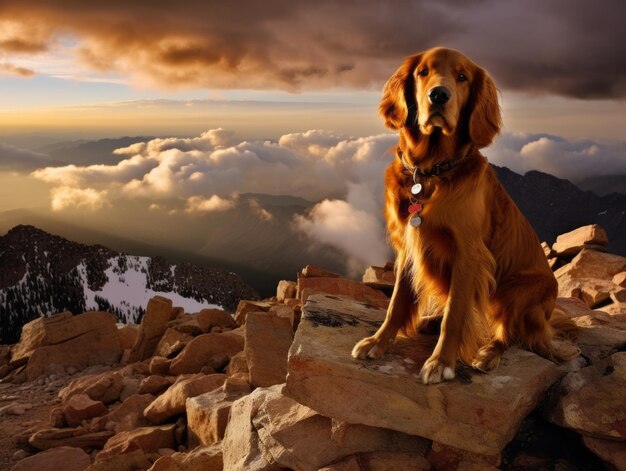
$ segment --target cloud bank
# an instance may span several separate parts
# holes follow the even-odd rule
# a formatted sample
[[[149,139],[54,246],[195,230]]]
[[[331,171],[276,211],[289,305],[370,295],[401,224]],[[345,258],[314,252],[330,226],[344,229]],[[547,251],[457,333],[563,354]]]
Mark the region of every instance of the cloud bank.
[[[143,199],[151,210],[181,211],[198,214],[230,210],[242,203],[237,194],[252,193],[299,196],[318,203],[308,213],[297,215],[290,227],[317,242],[334,246],[349,255],[353,267],[384,263],[388,255],[383,223],[383,171],[394,156],[390,151],[397,142],[396,134],[385,134],[356,138],[327,131],[316,130],[282,135],[277,141],[246,141],[223,129],[214,129],[192,138],[158,138],[117,149],[115,153],[126,158],[114,165],[104,165],[44,167],[30,173],[35,178],[54,185],[51,201],[53,210],[61,210],[73,206],[95,210],[113,199]],[[505,134],[485,152],[491,162],[521,173],[535,169],[575,181],[593,175],[626,173],[626,141],[604,143],[586,140],[572,141],[546,134]],[[246,200],[255,215],[265,221],[273,221],[273,215],[256,201]],[[172,208],[172,199],[180,203]]]
[[[128,75],[137,85],[171,88],[199,87],[298,90],[345,87],[354,88],[379,88],[405,56],[436,45],[445,45],[463,50],[492,73],[501,88],[584,98],[626,97],[626,30],[623,26],[626,4],[620,0],[607,0],[600,5],[584,0],[554,0],[549,2],[480,0],[470,2],[422,0],[339,2],[328,0],[304,2],[282,0],[225,2],[192,0],[170,4],[144,0],[129,2],[93,2],[58,0],[23,0],[0,4],[0,56],[44,54],[55,49],[69,49],[79,63],[101,72],[118,72]]]

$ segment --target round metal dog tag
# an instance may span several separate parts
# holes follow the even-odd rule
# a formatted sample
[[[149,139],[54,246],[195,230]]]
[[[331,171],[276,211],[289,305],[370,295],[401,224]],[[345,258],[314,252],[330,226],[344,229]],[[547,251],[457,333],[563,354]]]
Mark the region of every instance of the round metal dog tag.
[[[414,216],[410,219],[410,223],[412,227],[416,227],[416,228],[420,226],[422,222],[422,220],[418,215]]]
[[[421,192],[422,188],[422,184],[420,183],[415,183],[411,188],[411,193],[415,195],[416,195]]]

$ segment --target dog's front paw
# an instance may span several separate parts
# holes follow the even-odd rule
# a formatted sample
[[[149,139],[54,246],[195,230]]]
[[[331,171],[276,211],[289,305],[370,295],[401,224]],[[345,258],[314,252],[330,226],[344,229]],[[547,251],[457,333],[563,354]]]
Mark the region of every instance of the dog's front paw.
[[[454,365],[450,366],[446,365],[438,356],[431,356],[424,364],[420,372],[421,381],[425,384],[434,384],[439,383],[445,380],[452,380],[455,376],[455,370]]]
[[[364,359],[368,358],[373,359],[379,359],[383,356],[387,349],[387,346],[382,344],[382,342],[375,337],[371,336],[363,339],[356,344],[353,349],[351,354],[354,358],[359,359]]]
[[[482,347],[477,353],[472,362],[472,367],[477,370],[484,372],[490,371],[499,365],[501,357],[502,351],[497,345],[489,344]]]

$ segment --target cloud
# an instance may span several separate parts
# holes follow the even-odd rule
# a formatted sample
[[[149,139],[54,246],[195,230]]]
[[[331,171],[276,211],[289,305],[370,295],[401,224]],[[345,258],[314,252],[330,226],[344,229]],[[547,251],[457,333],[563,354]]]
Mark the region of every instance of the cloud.
[[[268,222],[273,220],[274,218],[273,214],[262,206],[258,201],[254,199],[249,199],[249,206],[255,215],[261,219]]]
[[[269,0],[261,4],[251,0],[218,3],[190,0],[173,8],[146,0],[117,3],[23,0],[1,6],[10,27],[0,39],[0,50],[7,54],[43,53],[64,47],[72,50],[76,61],[96,71],[123,73],[141,87],[271,89],[295,91],[328,88],[379,88],[406,55],[437,45],[459,48],[490,70],[501,88],[585,98],[626,97],[626,41],[622,18],[626,17],[626,4],[620,0],[608,0],[600,7],[586,0],[556,0],[552,2],[479,0],[471,2],[419,0],[342,2],[327,0],[308,2]],[[72,37],[71,47],[58,39],[63,35]]]
[[[234,194],[251,193],[298,196],[317,203],[309,213],[300,215],[294,220],[293,229],[320,243],[333,245],[348,254],[352,269],[357,270],[365,264],[384,263],[387,259],[383,218],[384,171],[394,157],[390,151],[397,142],[397,135],[385,134],[356,138],[332,132],[316,130],[282,135],[277,141],[245,141],[222,129],[214,129],[191,138],[159,138],[117,149],[115,153],[126,158],[114,165],[103,165],[47,167],[36,170],[30,175],[58,187],[51,200],[55,210],[80,205],[94,209],[106,199],[144,200],[146,207],[155,210],[197,212],[226,211],[241,203]],[[536,169],[575,181],[593,175],[626,173],[626,141],[605,143],[588,140],[570,140],[547,134],[505,134],[485,152],[491,162],[521,173]],[[252,198],[248,203],[256,216],[266,221],[273,221],[274,215]]]
[[[306,215],[295,215],[294,224],[297,230],[313,240],[333,246],[342,250],[349,258],[349,271],[354,275],[362,272],[364,266],[384,264],[389,258],[390,254],[380,216],[354,207],[346,201],[340,200],[325,200],[318,204]]]
[[[505,133],[498,139],[494,145],[484,151],[493,164],[507,167],[519,173],[525,173],[530,170],[538,170],[576,182],[590,176],[605,175],[626,174],[626,141],[600,142],[589,140],[569,140],[556,136],[547,134]]]
[[[230,199],[221,198],[217,195],[213,195],[208,199],[198,196],[194,196],[187,199],[185,211],[189,213],[198,212],[216,212],[228,210],[236,206],[236,198]]]
[[[0,74],[10,75],[14,75],[27,78],[35,75],[34,71],[28,68],[17,66],[7,63],[0,63]]]
[[[99,191],[92,188],[86,188],[84,189],[62,186],[51,189],[51,208],[55,211],[60,211],[72,207],[83,208],[91,210],[97,210],[106,204],[107,190]]]

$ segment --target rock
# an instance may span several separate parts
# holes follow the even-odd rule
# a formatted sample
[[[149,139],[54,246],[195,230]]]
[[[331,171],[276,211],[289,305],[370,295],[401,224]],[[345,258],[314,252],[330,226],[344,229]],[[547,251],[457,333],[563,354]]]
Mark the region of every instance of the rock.
[[[422,456],[416,453],[380,452],[372,452],[368,453],[360,453],[357,455],[352,455],[342,460],[320,469],[318,471],[423,471],[427,471],[431,469],[430,463]]]
[[[154,356],[167,358],[177,354],[190,341],[195,337],[191,335],[170,327],[171,328],[167,328],[156,347],[154,352]]]
[[[75,379],[67,386],[59,391],[58,397],[65,402],[72,396],[76,394],[85,394],[95,401],[101,401],[106,404],[116,401],[119,397],[123,387],[123,378],[119,373],[110,371],[105,373],[88,375]]]
[[[584,287],[594,283],[612,283],[613,276],[625,270],[626,270],[626,258],[616,255],[604,253],[589,249],[583,249],[570,263],[556,270],[554,274],[559,284],[559,296],[570,297],[568,296],[580,297],[579,293]]]
[[[202,309],[196,316],[197,321],[203,333],[209,332],[213,327],[232,328],[236,328],[237,324],[231,315],[220,309]]]
[[[279,304],[271,307],[268,313],[273,315],[279,317],[287,319],[292,327],[292,330],[295,332],[299,323],[300,318],[301,314],[300,309],[296,307],[283,304]]]
[[[241,373],[245,373],[246,377],[249,377],[248,374],[249,373],[247,360],[245,351],[241,351],[233,356],[230,361],[225,371],[228,376],[232,376]]]
[[[68,471],[84,471],[91,463],[89,455],[79,448],[76,448],[64,446],[47,450],[19,461],[10,471],[57,471],[61,470]]]
[[[129,362],[140,361],[152,356],[161,338],[166,331],[168,322],[172,319],[173,313],[171,300],[160,296],[155,296],[149,300],[146,311],[141,320],[138,337],[131,350]]]
[[[381,267],[371,266],[366,269],[362,278],[363,283],[372,288],[380,289],[393,288],[395,283],[395,276],[393,269],[389,271],[385,271],[385,268]]]
[[[136,341],[139,334],[139,325],[135,324],[126,324],[118,327],[118,331],[120,339],[121,346],[123,350],[131,349]]]
[[[20,449],[13,453],[12,458],[15,461],[19,461],[32,455],[29,452],[23,449]]]
[[[289,320],[264,313],[249,313],[246,322],[245,351],[250,377],[250,383],[257,387],[267,387],[276,384],[284,383],[287,372],[287,355],[293,339],[293,331]]]
[[[359,302],[380,308],[386,308],[389,302],[389,298],[384,293],[377,289],[372,288],[362,283],[349,279],[337,277],[314,278],[302,277],[298,279],[298,290],[300,299],[303,305],[307,300],[310,295],[322,293],[332,295],[347,296]]]
[[[435,470],[457,470],[461,468],[462,463],[466,463],[465,467],[469,463],[479,463],[482,467],[477,468],[477,471],[495,469],[500,464],[501,460],[500,454],[490,455],[483,455],[470,452],[441,444],[437,442],[433,442],[426,456],[426,458],[432,465]]]
[[[211,445],[217,443],[223,438],[232,404],[236,400],[245,395],[250,393],[251,389],[249,383],[228,379],[222,387],[213,391],[190,398],[186,402],[188,447],[194,447],[200,445]]]
[[[151,375],[151,376],[144,378],[140,384],[139,391],[140,394],[157,394],[168,388],[172,384],[173,380],[172,377],[166,377],[158,375]]]
[[[618,317],[609,315],[604,312],[591,310],[582,302],[573,298],[557,298],[557,307],[564,311],[579,327],[577,343],[581,350],[583,356],[593,363],[607,357],[626,346],[626,323]]]
[[[102,451],[96,457],[96,461],[104,460],[108,457],[134,451],[139,448],[145,453],[155,452],[161,448],[175,448],[174,432],[175,424],[166,425],[149,427],[143,427],[128,431],[122,431],[111,437],[106,443]]]
[[[10,362],[13,367],[17,367],[26,364],[28,360],[37,348],[67,340],[68,336],[66,332],[68,323],[70,323],[73,316],[71,312],[66,311],[47,317],[40,317],[32,321],[27,323],[23,326],[19,342],[13,347]]]
[[[40,450],[45,450],[64,446],[82,448],[101,448],[114,433],[108,431],[94,432],[89,432],[85,429],[81,427],[69,428],[60,429],[50,428],[37,431],[30,437],[28,441],[31,446]]]
[[[49,421],[51,426],[57,428],[61,428],[67,426],[67,424],[63,410],[63,407],[59,406],[54,407],[50,410]]]
[[[168,324],[168,326],[182,333],[189,335],[193,337],[202,334],[203,332],[196,318],[191,316],[190,314],[186,314],[184,318],[176,319]]]
[[[97,430],[112,430],[116,432],[127,431],[140,427],[150,425],[149,421],[143,415],[144,409],[153,402],[155,398],[152,394],[140,394],[131,396],[104,416],[93,421],[92,426]]]
[[[626,302],[622,302],[618,303],[612,303],[606,306],[596,309],[597,310],[608,314],[615,318],[621,325],[626,325]]]
[[[594,308],[610,299],[611,291],[615,290],[615,285],[610,281],[593,279],[588,281],[580,287],[580,297],[590,308]]]
[[[26,411],[32,409],[32,404],[26,403],[13,402],[7,405],[0,407],[0,417],[4,415],[15,415],[17,416],[25,414]]]
[[[607,466],[607,469],[626,470],[626,445],[624,442],[594,438],[592,437],[583,435],[583,442],[587,448],[604,461]]]
[[[376,331],[385,315],[385,311],[358,303],[346,298],[318,295],[309,299],[289,354],[289,373],[287,377],[287,394],[302,404],[306,405],[324,415],[351,423],[382,427],[428,438],[444,444],[484,455],[498,454],[513,437],[523,418],[539,403],[547,389],[560,375],[555,364],[527,351],[512,347],[504,354],[500,365],[488,375],[460,367],[454,381],[436,385],[423,385],[417,377],[422,365],[431,353],[437,336],[421,334],[413,339],[398,339],[382,360],[354,360],[350,355],[351,349],[358,340]]]
[[[149,471],[222,471],[223,467],[222,453],[220,444],[211,446],[200,446],[195,448],[188,453],[175,453],[170,456],[161,458],[157,460]]]
[[[259,449],[259,441],[258,434],[252,423],[252,419],[256,414],[267,393],[266,389],[260,388],[234,402],[231,408],[231,412],[222,443],[223,461],[224,469],[231,471],[280,471],[280,467],[275,464],[268,462]]]
[[[150,360],[149,367],[149,372],[152,374],[158,374],[165,375],[169,374],[172,360],[164,357],[159,356],[155,356]]]
[[[585,248],[591,248],[597,250],[605,250],[608,243],[608,237],[606,231],[600,226],[595,224],[581,227],[569,232],[558,236],[552,248],[556,255],[562,257],[575,255]]]
[[[85,470],[87,471],[136,471],[148,469],[151,465],[151,462],[146,454],[140,449],[138,448],[134,450],[120,455],[114,455],[106,457],[102,457],[99,461],[95,462]]]
[[[289,299],[296,298],[297,290],[297,285],[294,281],[280,280],[277,286],[277,293],[276,297],[278,302],[283,303],[285,299]]]
[[[351,454],[375,451],[412,452],[421,453],[421,460],[429,444],[428,440],[389,430],[339,422],[323,416],[311,409],[296,402],[283,394],[284,385],[278,385],[264,390],[264,397],[252,419],[252,423],[258,435],[259,441],[258,445],[261,452],[269,462],[274,462],[282,467],[307,471],[314,471],[321,467]],[[397,469],[392,466],[386,469]]]
[[[620,304],[626,303],[626,289],[617,289],[610,293],[610,297],[613,302],[613,303]]]
[[[302,277],[312,278],[323,277],[339,278],[341,276],[331,271],[316,266],[308,265],[302,269],[300,273]]]
[[[94,401],[86,394],[75,394],[70,397],[64,405],[63,412],[66,422],[71,428],[80,425],[83,420],[89,419],[107,414],[108,410],[102,401]]]
[[[558,387],[555,395],[557,402],[548,413],[549,419],[557,425],[573,429],[580,433],[597,437],[615,440],[626,440],[626,393],[626,352],[618,352],[603,360],[577,371],[567,374]]]
[[[15,347],[10,364],[14,367],[27,363],[25,374],[27,380],[31,381],[43,374],[50,365],[71,366],[80,370],[92,365],[101,364],[112,364],[118,362],[121,357],[122,351],[115,317],[108,313],[96,311],[73,316],[69,313],[64,313],[47,318],[39,318],[30,322],[23,327],[20,341]]]
[[[201,335],[193,339],[177,357],[172,362],[169,369],[170,374],[177,375],[188,373],[196,373],[202,370],[203,366],[209,366],[217,370],[226,365],[231,357],[244,349],[244,341],[242,337],[231,332],[217,334],[213,333]]]
[[[197,374],[187,378],[182,378],[177,381],[165,392],[153,401],[144,411],[144,416],[154,423],[160,423],[171,417],[181,414],[185,411],[185,403],[187,399],[213,390],[223,385],[227,378],[226,374],[215,374],[209,375]]]
[[[623,272],[618,273],[613,276],[612,281],[615,285],[622,287],[626,287],[626,271],[621,271]]]
[[[270,303],[254,301],[243,300],[238,303],[235,315],[234,314],[234,319],[239,326],[245,325],[247,314],[250,312],[268,312],[272,305]]]
[[[543,241],[542,243],[541,241],[541,246],[547,259],[550,259],[556,256],[554,252],[547,242]]]

